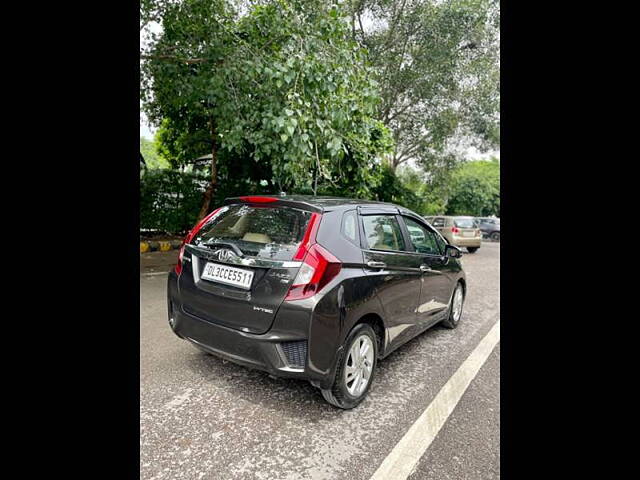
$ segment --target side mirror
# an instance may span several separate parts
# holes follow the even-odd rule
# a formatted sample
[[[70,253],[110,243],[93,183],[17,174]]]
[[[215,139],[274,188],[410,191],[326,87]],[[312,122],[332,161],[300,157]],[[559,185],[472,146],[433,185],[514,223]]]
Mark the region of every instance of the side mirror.
[[[462,256],[462,250],[459,248],[453,245],[448,244],[445,249],[445,255],[448,257],[457,258],[461,258]]]

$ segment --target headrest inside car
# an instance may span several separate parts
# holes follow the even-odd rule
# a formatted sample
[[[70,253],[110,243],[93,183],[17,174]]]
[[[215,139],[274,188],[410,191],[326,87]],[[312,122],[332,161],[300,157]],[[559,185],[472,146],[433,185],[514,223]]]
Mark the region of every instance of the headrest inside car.
[[[266,244],[271,243],[271,240],[266,234],[248,232],[243,236],[242,240],[247,241]]]

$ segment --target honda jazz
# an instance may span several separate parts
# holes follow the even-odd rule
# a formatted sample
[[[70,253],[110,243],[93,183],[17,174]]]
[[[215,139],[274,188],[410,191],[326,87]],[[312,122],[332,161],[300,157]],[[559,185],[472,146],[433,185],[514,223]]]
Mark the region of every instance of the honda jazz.
[[[336,198],[297,196],[246,196],[228,199],[189,232],[180,250],[177,265],[168,277],[168,320],[173,333],[204,351],[247,367],[262,370],[276,376],[305,379],[318,388],[329,403],[343,409],[353,408],[363,400],[374,382],[377,362],[411,339],[435,324],[454,329],[460,320],[466,291],[465,275],[460,262],[461,250],[450,244],[420,216],[402,207],[387,203]]]

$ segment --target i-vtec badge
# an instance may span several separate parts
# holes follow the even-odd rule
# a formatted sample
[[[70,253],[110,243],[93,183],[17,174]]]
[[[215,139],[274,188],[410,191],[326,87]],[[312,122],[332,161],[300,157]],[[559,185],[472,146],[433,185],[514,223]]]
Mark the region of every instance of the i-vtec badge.
[[[273,314],[273,310],[271,309],[263,308],[261,307],[253,306],[253,310],[255,310],[260,311],[264,313]]]

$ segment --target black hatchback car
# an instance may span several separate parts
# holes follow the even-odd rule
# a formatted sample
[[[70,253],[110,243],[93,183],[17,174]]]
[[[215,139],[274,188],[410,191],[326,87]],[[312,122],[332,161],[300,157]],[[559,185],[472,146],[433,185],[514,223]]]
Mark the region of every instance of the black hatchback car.
[[[296,196],[248,196],[226,199],[223,205],[204,219],[188,234],[180,251],[178,263],[168,277],[168,309],[169,323],[175,334],[207,352],[248,367],[266,371],[276,376],[306,379],[319,388],[327,402],[341,408],[353,408],[361,402],[370,388],[376,372],[376,362],[428,328],[440,322],[446,327],[455,328],[460,319],[466,290],[465,275],[460,263],[461,249],[451,245],[419,215],[393,204],[336,198]]]

